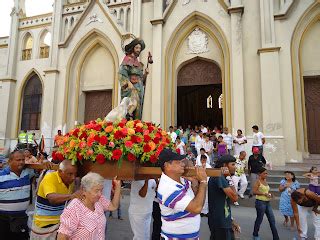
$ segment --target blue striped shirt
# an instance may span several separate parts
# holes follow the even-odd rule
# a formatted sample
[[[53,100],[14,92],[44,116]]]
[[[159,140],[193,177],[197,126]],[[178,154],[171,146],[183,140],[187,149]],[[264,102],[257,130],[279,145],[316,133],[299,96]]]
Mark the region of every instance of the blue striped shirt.
[[[11,171],[9,167],[7,167],[0,171],[0,213],[14,214],[18,214],[23,213],[27,210],[29,204],[30,198],[30,179],[35,175],[34,170],[30,169],[24,169],[18,177],[14,172]]]

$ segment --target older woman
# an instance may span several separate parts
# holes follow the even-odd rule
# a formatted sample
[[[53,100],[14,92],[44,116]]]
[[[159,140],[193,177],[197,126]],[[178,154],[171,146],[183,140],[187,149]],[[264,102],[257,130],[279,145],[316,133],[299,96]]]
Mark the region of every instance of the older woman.
[[[115,191],[114,196],[111,202],[102,195],[104,179],[98,174],[90,172],[81,179],[81,187],[83,191],[83,197],[80,199],[74,199],[65,209],[60,218],[61,225],[58,231],[58,240],[86,239],[87,240],[104,240],[105,236],[106,218],[104,212],[107,211],[114,211],[119,207],[121,183],[117,179],[115,182]]]

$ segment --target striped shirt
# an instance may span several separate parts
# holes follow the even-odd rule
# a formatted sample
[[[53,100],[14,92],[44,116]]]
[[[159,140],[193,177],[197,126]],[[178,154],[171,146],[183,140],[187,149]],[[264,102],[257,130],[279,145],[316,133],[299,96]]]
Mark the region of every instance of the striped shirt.
[[[14,172],[11,171],[9,167],[7,167],[0,171],[0,213],[7,214],[23,214],[27,209],[29,205],[30,197],[30,179],[35,175],[34,170],[28,169],[24,169],[18,177]]]
[[[85,206],[81,200],[77,199],[73,199],[63,212],[60,219],[61,223],[58,232],[59,232],[69,237],[70,240],[84,239],[89,240],[105,240],[106,218],[104,212],[109,210],[110,201],[103,196],[102,195],[98,202],[95,203],[95,210],[93,211],[89,209]]]
[[[69,188],[65,185],[60,177],[58,172],[50,172],[45,175],[43,179],[39,185],[39,188],[37,194],[37,198],[35,206],[35,211],[34,220],[35,224],[39,227],[44,227],[48,225],[54,224],[58,224],[60,221],[60,217],[65,207],[65,203],[55,204],[50,203],[46,196],[53,193],[60,194],[70,194],[73,192],[74,184],[69,185]]]
[[[191,187],[191,183],[185,179],[181,178],[181,184],[175,181],[163,173],[162,173],[157,192],[157,197],[159,201],[160,205],[162,222],[162,229],[161,233],[162,237],[167,240],[178,239],[199,239],[200,222],[201,220],[199,214],[195,215],[185,210],[189,204],[194,198],[195,196]]]

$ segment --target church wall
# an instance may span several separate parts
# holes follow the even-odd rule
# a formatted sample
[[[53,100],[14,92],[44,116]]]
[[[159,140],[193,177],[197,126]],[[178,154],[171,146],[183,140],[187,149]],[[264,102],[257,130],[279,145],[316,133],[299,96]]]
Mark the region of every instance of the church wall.
[[[4,76],[6,71],[7,63],[6,58],[7,60],[8,49],[7,47],[1,48],[0,46],[0,60],[1,58],[0,65],[0,76]]]
[[[275,125],[274,128],[282,127],[285,139],[285,147],[286,161],[301,161],[303,156],[301,151],[298,151],[297,144],[297,137],[295,121],[296,121],[294,109],[294,100],[292,78],[291,44],[292,38],[293,33],[298,22],[300,18],[306,10],[314,1],[310,0],[302,1],[294,5],[291,11],[286,19],[282,20],[276,20],[275,23],[276,40],[277,46],[281,47],[279,54],[280,60],[280,69],[281,91],[281,99],[283,124],[280,126]]]

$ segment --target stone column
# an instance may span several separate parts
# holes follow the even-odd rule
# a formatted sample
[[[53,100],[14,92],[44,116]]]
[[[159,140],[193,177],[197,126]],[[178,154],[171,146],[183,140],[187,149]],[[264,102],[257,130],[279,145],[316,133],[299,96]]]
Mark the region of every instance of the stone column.
[[[46,147],[49,148],[53,145],[53,138],[57,131],[57,126],[54,126],[56,121],[56,112],[58,108],[56,104],[56,92],[57,84],[56,84],[59,79],[58,63],[59,49],[58,45],[61,38],[61,29],[64,25],[62,21],[63,6],[64,2],[63,0],[56,0],[54,4],[53,14],[52,31],[52,36],[49,56],[50,62],[50,67],[44,71],[45,73],[45,86],[43,90],[43,104],[47,107],[43,108],[42,117],[41,131],[44,136],[46,143]]]
[[[152,49],[153,59],[155,63],[152,66],[152,70],[151,74],[152,80],[152,100],[151,107],[152,105],[151,116],[151,120],[157,124],[163,125],[163,120],[161,115],[163,106],[162,101],[162,91],[163,93],[162,86],[162,46],[162,25],[164,22],[162,18],[163,1],[154,1],[154,18],[151,22],[153,30],[152,29],[153,37],[152,35],[153,43]]]
[[[273,5],[273,1],[269,0],[260,0],[261,31],[261,42],[262,48],[257,51],[260,56],[260,71],[262,107],[262,115],[263,123],[262,130],[266,137],[266,143],[264,147],[266,159],[270,160],[275,165],[285,165],[285,158],[286,158],[284,146],[283,128],[281,100],[281,85],[280,76],[279,55],[280,47],[276,47],[275,38]]]
[[[235,134],[237,129],[245,130],[245,124],[244,91],[244,84],[243,63],[242,26],[242,16],[244,9],[243,5],[241,0],[231,0],[231,7],[227,10],[231,17],[231,58],[232,66],[231,70],[232,88],[232,125],[233,129],[229,130]]]
[[[136,37],[140,37],[141,31],[141,16],[142,0],[135,0],[130,4],[132,4],[131,20],[131,31]],[[154,1],[157,2],[159,1]]]

